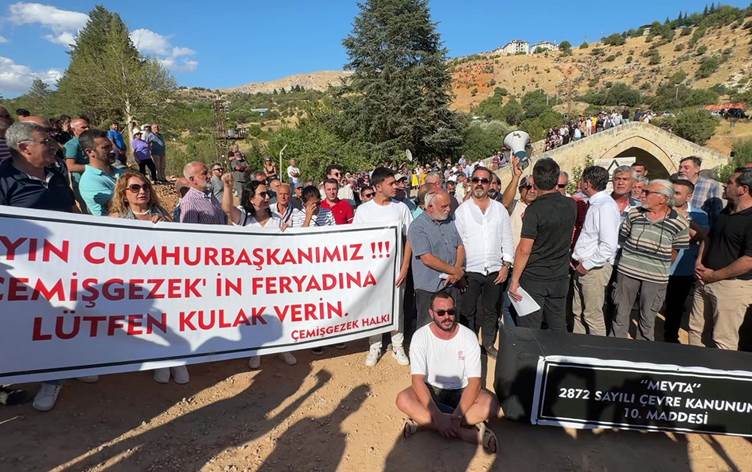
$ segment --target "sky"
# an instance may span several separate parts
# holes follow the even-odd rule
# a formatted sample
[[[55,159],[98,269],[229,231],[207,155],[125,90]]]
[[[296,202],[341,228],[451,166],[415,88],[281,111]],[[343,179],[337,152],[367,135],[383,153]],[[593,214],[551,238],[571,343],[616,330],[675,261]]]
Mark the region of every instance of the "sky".
[[[158,60],[173,73],[179,85],[221,88],[281,78],[292,74],[324,70],[341,70],[348,59],[341,40],[351,32],[353,19],[358,13],[357,0],[277,0],[271,1],[215,0],[201,3],[195,0],[129,1],[89,0],[48,1],[41,3],[0,0],[0,96],[11,98],[24,93],[36,77],[53,86],[66,69],[69,59],[67,52],[77,32],[87,21],[87,13],[98,3],[120,14],[130,31],[132,40],[141,53]],[[514,2],[498,0],[429,0],[431,15],[451,58],[495,49],[514,39],[561,42],[566,39],[576,46],[583,41],[593,42],[610,33],[619,32],[684,12],[702,11],[708,0],[637,0],[606,2],[591,2],[542,0]],[[724,4],[746,7],[751,0],[726,0]]]

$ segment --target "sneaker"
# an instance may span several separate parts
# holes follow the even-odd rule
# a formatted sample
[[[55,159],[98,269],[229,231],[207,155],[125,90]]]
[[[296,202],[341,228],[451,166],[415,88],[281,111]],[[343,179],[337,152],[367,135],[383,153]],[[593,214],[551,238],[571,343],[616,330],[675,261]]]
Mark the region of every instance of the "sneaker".
[[[250,369],[254,370],[259,369],[261,365],[260,356],[254,356],[249,358],[248,362]]]
[[[370,349],[365,361],[365,365],[369,367],[374,367],[377,363],[381,355],[381,348],[377,345],[373,345]]]
[[[314,347],[316,348],[312,348],[311,351],[314,355],[322,355],[324,351],[323,348],[324,347]]]
[[[153,370],[153,377],[154,381],[161,384],[165,384],[169,383],[170,377],[170,368],[162,368]]]
[[[0,404],[4,405],[9,406],[15,405],[23,403],[27,400],[27,396],[25,391],[21,389],[10,388],[0,387]]]
[[[186,384],[190,382],[190,377],[186,366],[178,366],[176,367],[171,367],[169,370],[175,383],[180,384]]]
[[[55,405],[61,389],[61,384],[42,383],[40,389],[35,396],[33,403],[33,408],[39,411],[45,412],[51,410]]]
[[[405,366],[410,364],[409,359],[404,350],[403,346],[398,346],[392,350],[392,354],[397,361],[399,365]]]
[[[280,352],[280,356],[287,365],[292,366],[296,365],[297,364],[297,360],[296,359],[291,353],[287,352],[282,352],[281,354]]]
[[[88,376],[78,377],[77,380],[84,383],[95,383],[99,380],[99,376],[98,375],[94,375],[92,376]]]

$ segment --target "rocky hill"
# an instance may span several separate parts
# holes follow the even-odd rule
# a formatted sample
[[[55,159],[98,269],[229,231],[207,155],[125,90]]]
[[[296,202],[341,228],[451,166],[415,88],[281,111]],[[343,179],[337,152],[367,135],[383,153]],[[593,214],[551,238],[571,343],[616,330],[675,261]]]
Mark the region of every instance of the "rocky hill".
[[[275,90],[279,90],[283,89],[288,90],[298,86],[308,90],[324,91],[330,86],[337,86],[341,84],[343,80],[350,76],[351,72],[341,71],[318,71],[316,72],[298,74],[271,81],[250,83],[235,87],[221,90],[224,92],[237,92],[254,94],[257,93],[271,93]]]

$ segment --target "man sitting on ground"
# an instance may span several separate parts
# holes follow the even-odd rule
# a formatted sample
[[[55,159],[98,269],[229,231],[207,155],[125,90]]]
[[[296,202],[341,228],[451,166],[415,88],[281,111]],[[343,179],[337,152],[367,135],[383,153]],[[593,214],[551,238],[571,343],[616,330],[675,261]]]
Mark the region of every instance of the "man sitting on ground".
[[[447,292],[437,292],[431,299],[430,307],[431,323],[420,328],[414,333],[410,347],[412,385],[397,395],[396,406],[409,417],[403,429],[403,436],[407,438],[420,429],[430,429],[436,431],[446,438],[458,438],[474,444],[481,443],[487,452],[495,453],[497,449],[497,438],[484,422],[498,412],[498,404],[494,397],[481,387],[481,373],[480,350],[476,335],[469,329],[457,323],[458,314],[452,297]]]

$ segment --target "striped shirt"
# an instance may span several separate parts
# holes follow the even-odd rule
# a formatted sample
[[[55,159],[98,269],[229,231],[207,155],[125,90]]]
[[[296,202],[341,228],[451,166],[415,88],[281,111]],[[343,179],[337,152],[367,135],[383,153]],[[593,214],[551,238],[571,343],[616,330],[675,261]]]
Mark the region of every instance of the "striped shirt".
[[[183,198],[180,201],[180,223],[186,223],[209,224],[226,224],[226,216],[215,196],[211,192],[207,193],[202,192],[194,188],[190,188]]]
[[[723,197],[723,187],[718,181],[708,178],[700,176],[697,179],[690,203],[691,207],[703,210],[709,217],[710,226],[713,226],[723,208],[727,205]]]
[[[657,283],[666,283],[669,277],[672,260],[672,251],[686,249],[689,245],[689,224],[688,220],[671,208],[666,218],[653,222],[646,216],[647,212],[644,208],[633,208],[629,213],[621,228],[619,235],[622,249],[621,257],[617,269],[619,273],[639,280]]]
[[[2,161],[6,159],[11,157],[10,151],[7,145],[5,138],[1,137],[0,138],[0,161]]]
[[[326,226],[335,225],[334,215],[330,209],[326,208],[320,207],[317,214],[312,218],[309,226]],[[306,212],[298,209],[294,209],[292,213],[291,222],[291,226],[295,228],[303,227],[305,220]]]

